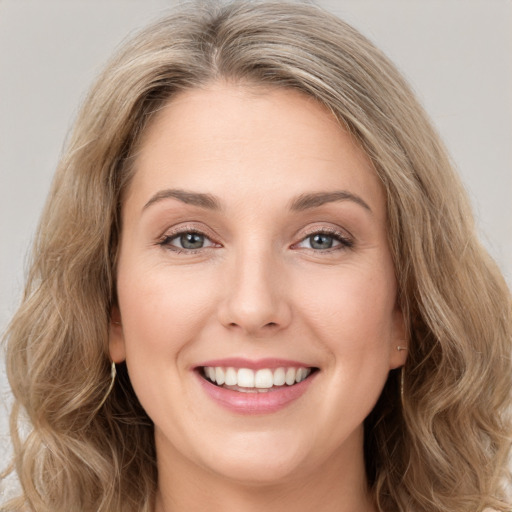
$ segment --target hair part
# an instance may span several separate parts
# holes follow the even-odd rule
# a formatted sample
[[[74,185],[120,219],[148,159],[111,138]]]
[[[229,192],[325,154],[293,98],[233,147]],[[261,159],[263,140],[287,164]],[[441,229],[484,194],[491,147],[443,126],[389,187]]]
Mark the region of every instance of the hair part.
[[[98,410],[110,385],[108,334],[111,307],[116,303],[115,276],[122,198],[130,183],[140,139],[155,114],[178,93],[223,80],[238,84],[295,89],[325,105],[367,153],[386,192],[389,240],[396,271],[400,302],[410,337],[408,359],[404,372],[404,405],[400,404],[399,371],[392,371],[377,405],[365,422],[365,458],[371,491],[380,511],[423,512],[495,509],[509,511],[504,486],[512,423],[509,416],[512,382],[511,343],[511,296],[499,271],[477,240],[468,201],[437,134],[403,78],[385,56],[351,26],[311,4],[280,1],[222,3],[196,2],[151,25],[125,44],[107,66],[85,102],[56,173],[34,245],[25,295],[6,335],[8,375],[15,399],[11,422],[17,471],[24,494],[9,510],[66,511],[150,511],[157,480],[153,426],[135,396],[123,364],[113,391]],[[33,427],[26,437],[17,436],[22,410]]]

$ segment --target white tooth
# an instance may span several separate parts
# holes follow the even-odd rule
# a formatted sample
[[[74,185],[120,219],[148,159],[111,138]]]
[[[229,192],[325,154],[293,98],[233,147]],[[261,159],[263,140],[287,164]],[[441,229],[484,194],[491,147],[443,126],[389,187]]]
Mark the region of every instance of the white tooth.
[[[219,367],[216,367],[215,370],[215,379],[217,384],[220,385],[224,384],[225,380],[225,374],[223,368]]]
[[[231,367],[226,368],[225,377],[225,384],[229,386],[232,386],[237,385],[237,373],[235,369]]]
[[[275,386],[281,386],[285,384],[286,380],[286,376],[285,369],[283,368],[279,368],[274,371],[273,380],[273,382]]]
[[[285,377],[285,381],[287,385],[293,385],[295,382],[296,372],[295,368],[291,367],[292,368],[287,368]]]
[[[308,377],[311,372],[311,368],[301,368],[299,369],[299,373],[300,375],[295,379],[299,379],[300,376],[300,380],[297,380],[297,382],[300,382],[304,380]]]
[[[246,387],[244,388],[254,387],[255,379],[255,375],[253,370],[244,368],[240,368],[237,373],[237,382],[239,387]]]
[[[273,385],[273,377],[271,369],[261,369],[256,372],[255,377],[255,388],[271,388]]]
[[[211,367],[206,367],[206,372],[209,379],[213,382],[215,382],[215,368]]]
[[[305,377],[305,372],[306,372],[305,368],[299,368],[296,373],[296,377],[295,379],[297,383],[301,382]]]

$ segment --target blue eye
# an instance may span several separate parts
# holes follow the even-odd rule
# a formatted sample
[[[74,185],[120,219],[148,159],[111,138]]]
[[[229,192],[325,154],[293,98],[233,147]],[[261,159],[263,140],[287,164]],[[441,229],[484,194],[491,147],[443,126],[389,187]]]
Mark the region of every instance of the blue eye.
[[[321,233],[311,235],[308,239],[311,248],[319,250],[323,250],[332,248],[335,242],[334,237]]]
[[[337,233],[322,232],[318,232],[310,235],[305,238],[295,246],[302,248],[311,249],[317,251],[324,251],[333,250],[352,247],[354,242]]]
[[[180,244],[180,248],[189,249],[198,249],[203,247],[205,242],[205,236],[198,233],[190,232],[192,233],[186,233],[182,234],[174,239]]]
[[[188,231],[169,236],[166,236],[159,244],[165,247],[168,247],[175,250],[192,251],[214,246],[215,244],[205,235],[201,233],[193,231]]]

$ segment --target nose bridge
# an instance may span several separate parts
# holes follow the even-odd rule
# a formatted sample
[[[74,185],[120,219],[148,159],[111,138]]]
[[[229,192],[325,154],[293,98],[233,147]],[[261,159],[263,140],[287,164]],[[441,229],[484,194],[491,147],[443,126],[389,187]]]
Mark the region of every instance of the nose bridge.
[[[226,289],[225,301],[221,310],[221,320],[224,325],[231,327],[237,327],[250,334],[261,334],[268,331],[274,331],[284,327],[288,324],[291,316],[290,307],[287,300],[283,281],[285,277],[282,271],[278,256],[269,244],[262,244],[255,240],[236,250],[227,270],[229,284]]]

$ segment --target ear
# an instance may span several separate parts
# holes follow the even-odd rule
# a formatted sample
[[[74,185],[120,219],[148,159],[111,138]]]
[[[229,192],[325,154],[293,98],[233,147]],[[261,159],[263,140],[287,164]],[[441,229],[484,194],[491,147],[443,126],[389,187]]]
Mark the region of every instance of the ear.
[[[408,331],[402,310],[397,305],[393,313],[392,326],[392,333],[390,337],[390,369],[398,368],[405,365],[407,357],[409,345],[409,338]]]
[[[118,306],[113,306],[111,312],[109,330],[109,351],[112,362],[119,363],[124,361],[126,357],[124,335],[120,311]]]

